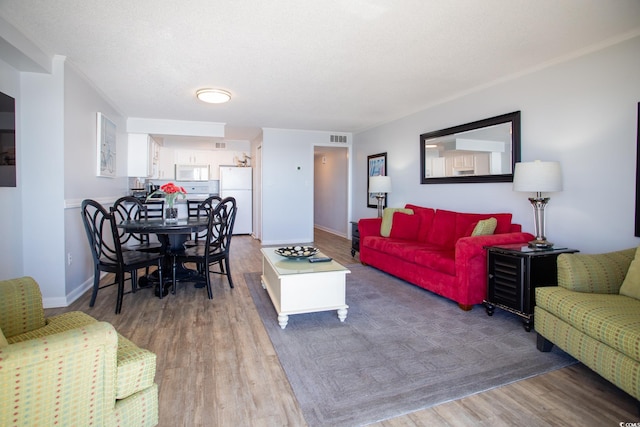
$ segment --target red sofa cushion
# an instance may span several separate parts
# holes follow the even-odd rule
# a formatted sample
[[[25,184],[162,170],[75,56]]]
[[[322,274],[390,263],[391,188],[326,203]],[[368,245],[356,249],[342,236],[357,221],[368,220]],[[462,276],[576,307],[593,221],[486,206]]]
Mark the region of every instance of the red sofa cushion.
[[[457,239],[456,230],[456,223],[457,213],[452,211],[438,209],[435,214],[432,224],[427,236],[427,242],[444,248],[452,249],[455,245]]]
[[[392,225],[390,233],[390,238],[409,240],[418,241],[418,235],[420,228],[421,219],[419,215],[399,212],[394,212],[392,221]]]
[[[501,234],[510,232],[511,228],[512,214],[508,213],[480,214],[470,213],[457,213],[455,228],[456,241],[458,238],[471,236],[473,230],[478,221],[487,219],[492,217],[497,219],[497,225],[494,234]]]
[[[420,229],[417,236],[417,241],[425,243],[428,241],[427,237],[432,225],[435,214],[435,209],[431,208],[422,207],[415,205],[410,204],[406,204],[405,208],[414,210],[414,215],[420,217]]]
[[[363,245],[378,252],[382,252],[393,256],[410,263],[414,263],[416,254],[421,250],[425,248],[425,244],[415,243],[410,241],[383,237],[379,236],[368,236],[360,243]]]
[[[423,249],[425,250],[418,250],[414,257],[414,263],[427,267],[433,270],[455,276],[455,250],[450,250]]]

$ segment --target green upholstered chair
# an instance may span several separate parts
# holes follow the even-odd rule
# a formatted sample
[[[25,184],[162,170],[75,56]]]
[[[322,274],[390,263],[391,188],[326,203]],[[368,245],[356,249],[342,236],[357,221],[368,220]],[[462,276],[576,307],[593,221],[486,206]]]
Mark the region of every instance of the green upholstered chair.
[[[31,277],[0,281],[0,426],[94,425],[99,426],[153,426],[158,424],[158,390],[154,380],[156,368],[156,354],[139,347],[117,333],[111,324],[97,320],[82,312],[71,312],[45,318],[40,287]]]
[[[558,286],[536,288],[536,302],[534,321],[538,337],[538,350],[547,351],[556,345],[635,398],[640,400],[640,300],[621,294],[620,290],[636,253],[635,248],[600,254],[562,254],[557,258],[558,276]]]

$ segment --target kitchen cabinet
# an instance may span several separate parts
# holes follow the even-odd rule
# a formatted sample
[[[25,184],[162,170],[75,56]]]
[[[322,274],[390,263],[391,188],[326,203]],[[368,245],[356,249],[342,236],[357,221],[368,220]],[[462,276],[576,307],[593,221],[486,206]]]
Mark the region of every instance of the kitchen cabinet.
[[[445,169],[445,176],[483,175],[489,174],[489,165],[490,167],[489,153],[467,153],[456,151],[446,152],[445,160],[446,158]]]
[[[237,165],[235,160],[239,153],[235,151],[230,151],[221,150],[217,151],[211,151],[210,174],[210,180],[219,180],[220,176],[219,167],[225,165]]]
[[[160,146],[150,135],[144,134],[130,133],[128,136],[127,159],[128,163],[127,170],[127,176],[134,177],[143,177],[152,178],[157,175]]]
[[[174,157],[176,164],[187,165],[209,165],[211,162],[211,155],[212,151],[206,150],[198,150],[180,149],[176,149]]]
[[[161,147],[159,155],[157,179],[162,179],[175,180],[175,162],[174,155],[175,157],[174,149],[169,147]]]

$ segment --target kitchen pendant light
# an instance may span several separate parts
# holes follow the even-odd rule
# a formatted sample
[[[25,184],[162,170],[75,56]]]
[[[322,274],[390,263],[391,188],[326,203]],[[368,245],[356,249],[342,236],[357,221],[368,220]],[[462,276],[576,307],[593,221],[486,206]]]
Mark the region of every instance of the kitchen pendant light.
[[[208,103],[213,103],[215,104],[228,102],[231,98],[231,94],[227,91],[218,89],[199,89],[196,93],[197,98],[202,101]]]

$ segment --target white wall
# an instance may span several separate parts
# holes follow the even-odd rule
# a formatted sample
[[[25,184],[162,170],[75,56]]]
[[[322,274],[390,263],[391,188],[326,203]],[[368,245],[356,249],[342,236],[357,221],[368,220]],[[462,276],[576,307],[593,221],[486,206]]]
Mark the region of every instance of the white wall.
[[[263,132],[262,155],[262,243],[266,245],[304,243],[313,241],[313,231],[314,149],[315,145],[351,147],[351,135],[347,136],[347,143],[330,143],[331,132],[273,129],[264,128]]]
[[[0,280],[8,279],[22,275],[23,254],[22,231],[22,195],[20,190],[22,181],[20,175],[22,168],[21,132],[20,127],[21,114],[20,109],[21,105],[20,96],[20,73],[0,59],[0,91],[16,99],[16,133],[17,187],[0,187],[0,226],[0,255]]]
[[[522,114],[522,161],[543,160],[556,160],[561,162],[564,180],[564,192],[550,194],[551,200],[547,208],[546,236],[557,245],[576,248],[585,253],[594,253],[637,246],[640,240],[634,236],[637,107],[640,97],[640,36],[622,43],[515,78],[432,107],[409,117],[354,135],[354,169],[353,219],[376,216],[375,210],[366,208],[366,155],[387,151],[388,155],[388,174],[392,179],[393,191],[389,196],[389,206],[401,206],[408,202],[432,207],[471,212],[513,212],[515,222],[523,224],[524,231],[533,232],[533,213],[527,198],[530,194],[513,192],[511,183],[479,184],[448,184],[420,185],[419,134],[519,110]]]
[[[93,263],[80,213],[80,202],[86,198],[95,199],[106,205],[128,192],[127,165],[127,137],[125,120],[73,67],[66,65],[64,77],[64,210],[64,244],[61,264],[65,266],[66,285],[64,295],[65,300],[54,305],[65,305],[74,300],[92,285],[93,273]],[[116,178],[97,177],[97,112],[101,112],[116,125]],[[68,254],[71,254],[72,264],[68,264]]]
[[[64,58],[56,57],[53,61],[51,74],[26,72],[21,74],[20,107],[21,119],[20,123],[21,169],[20,176],[21,180],[23,232],[23,274],[31,276],[38,282],[44,299],[61,299],[65,296],[63,211],[64,207],[64,160],[63,156],[64,140]]]

